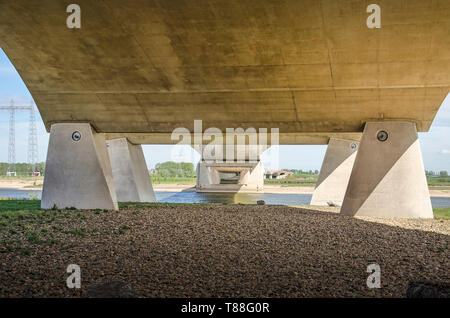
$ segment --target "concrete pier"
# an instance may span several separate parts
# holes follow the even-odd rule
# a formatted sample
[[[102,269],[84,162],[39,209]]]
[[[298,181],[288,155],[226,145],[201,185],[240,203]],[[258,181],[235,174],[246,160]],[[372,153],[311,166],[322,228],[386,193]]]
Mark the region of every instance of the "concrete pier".
[[[342,215],[359,216],[391,217],[406,218],[433,218],[433,214],[416,127],[414,123],[408,122],[367,122],[365,127],[348,185],[341,211]]]
[[[117,199],[120,202],[156,202],[156,198],[153,189],[141,145],[137,145],[131,144],[125,137],[108,141],[109,147],[108,147]]]
[[[262,192],[264,185],[264,168],[262,162],[246,162],[242,163],[236,162],[210,163],[204,161],[200,161],[197,166],[197,177],[196,192]]]
[[[45,209],[57,208],[62,209],[72,207],[79,209],[118,209],[117,201],[109,158],[104,135],[96,133],[88,123],[58,123],[51,126],[45,173],[45,177],[42,196],[41,207]]]
[[[359,143],[355,141],[335,138],[330,138],[328,146],[320,172],[311,201],[310,205],[342,205],[350,176],[355,159]]]

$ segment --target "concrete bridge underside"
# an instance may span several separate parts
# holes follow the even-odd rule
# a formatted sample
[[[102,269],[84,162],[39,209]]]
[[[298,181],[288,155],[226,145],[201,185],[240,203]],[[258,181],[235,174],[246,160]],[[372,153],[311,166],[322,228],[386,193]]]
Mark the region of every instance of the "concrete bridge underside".
[[[362,155],[382,145],[386,157],[394,148],[403,150],[392,158],[417,158],[416,170],[423,164],[420,153],[415,150],[417,132],[428,131],[436,113],[450,88],[450,7],[449,1],[377,0],[381,10],[381,29],[369,29],[366,25],[368,1],[320,0],[251,1],[227,0],[206,1],[156,0],[108,1],[80,0],[82,29],[67,29],[66,1],[44,0],[0,1],[0,45],[15,66],[35,100],[48,131],[52,130],[50,146],[62,148],[48,150],[54,178],[75,163],[70,160],[60,163],[61,149],[81,144],[72,140],[66,145],[58,139],[71,135],[65,130],[84,131],[82,139],[91,150],[92,169],[98,172],[97,185],[106,198],[105,205],[114,208],[116,197],[113,192],[108,154],[98,141],[123,138],[133,146],[146,143],[174,143],[169,137],[174,128],[185,127],[192,131],[195,118],[203,120],[203,127],[217,127],[223,131],[230,127],[280,128],[280,144],[327,144],[331,138],[359,141],[364,130],[355,160],[355,167],[364,167],[371,156]],[[390,172],[386,167],[397,167],[397,160],[368,176],[372,183],[360,194],[354,189],[361,188],[361,168],[353,169],[343,203],[346,213],[355,215],[362,207],[372,212],[369,202],[362,202],[354,196],[370,198],[372,193],[378,193],[378,199],[388,194],[376,188]],[[373,143],[372,128],[388,129],[389,140],[371,148],[364,145]],[[88,201],[89,192],[79,190],[84,194],[70,202]],[[43,193],[61,193],[46,183]],[[49,205],[59,202],[60,198],[47,197]],[[406,189],[393,187],[406,195]],[[92,196],[92,207],[98,204]],[[70,189],[66,184],[59,189]],[[399,148],[402,139],[407,142]],[[78,192],[71,188],[75,198]]]

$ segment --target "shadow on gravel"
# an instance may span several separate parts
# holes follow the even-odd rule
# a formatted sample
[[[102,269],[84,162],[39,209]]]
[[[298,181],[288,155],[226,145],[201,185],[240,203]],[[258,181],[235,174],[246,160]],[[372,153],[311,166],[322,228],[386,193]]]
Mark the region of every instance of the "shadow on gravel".
[[[0,231],[2,243],[16,244],[16,249],[1,250],[0,263],[2,278],[0,285],[0,296],[50,297],[54,296],[85,297],[89,286],[115,281],[124,282],[144,297],[405,297],[408,281],[429,281],[437,283],[449,283],[450,254],[449,247],[449,220],[412,220],[395,221],[392,225],[382,224],[332,213],[284,206],[196,204],[152,204],[142,205],[122,204],[120,212],[94,210],[90,211],[71,211],[53,215],[53,219],[34,221],[16,220]],[[82,274],[82,289],[75,291],[66,288],[66,269],[69,264],[79,264]],[[366,282],[368,277],[367,268],[368,264],[378,264],[381,269],[381,289],[368,289]],[[22,253],[20,249],[30,249],[29,253]]]

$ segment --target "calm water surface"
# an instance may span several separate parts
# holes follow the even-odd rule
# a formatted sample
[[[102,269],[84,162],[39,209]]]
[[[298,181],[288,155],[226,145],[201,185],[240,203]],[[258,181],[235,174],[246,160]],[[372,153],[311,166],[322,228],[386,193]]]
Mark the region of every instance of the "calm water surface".
[[[236,194],[228,193],[207,193],[185,192],[161,192],[155,191],[158,202],[177,203],[228,203],[255,204],[257,200],[264,200],[266,204],[289,205],[308,205],[311,199],[311,194],[273,194],[269,193],[263,194],[256,194],[240,193]],[[30,198],[30,194],[35,195],[39,200],[41,197],[42,190],[21,190],[4,188],[0,188],[0,197],[17,198]],[[446,197],[431,197],[431,200],[433,207],[450,207],[450,198]]]

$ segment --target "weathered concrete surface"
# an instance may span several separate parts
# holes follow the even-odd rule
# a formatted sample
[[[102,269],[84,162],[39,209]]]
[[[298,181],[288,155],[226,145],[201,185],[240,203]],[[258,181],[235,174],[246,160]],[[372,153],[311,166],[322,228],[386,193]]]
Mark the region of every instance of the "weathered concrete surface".
[[[124,138],[108,140],[109,147],[108,148],[111,164],[113,177],[118,201],[121,202],[156,202],[156,198],[153,189],[141,145],[134,145],[132,144]]]
[[[68,2],[49,0],[0,1],[0,45],[17,69],[37,104],[47,129],[55,122],[89,121],[98,132],[119,134],[109,138],[127,137],[132,143],[149,143],[166,138],[162,143],[170,143],[170,134],[175,127],[185,127],[193,131],[193,119],[202,119],[205,127],[216,127],[224,131],[228,127],[279,127],[281,134],[300,135],[298,143],[318,143],[308,139],[309,134],[362,132],[364,123],[369,121],[402,120],[414,122],[419,131],[427,131],[442,101],[449,91],[450,79],[450,5],[448,1],[383,0],[377,1],[382,13],[381,29],[369,29],[366,25],[368,0],[324,0],[286,1],[198,0],[194,1],[174,0],[107,0],[81,0],[77,2],[81,7],[81,29],[67,29],[66,24]],[[320,138],[321,143],[327,144],[328,138]],[[134,134],[139,134],[139,140],[134,139]]]
[[[341,211],[343,215],[358,216],[393,217],[408,218],[433,218],[433,214],[417,132],[414,124],[407,122],[386,122],[382,123],[370,122],[366,124],[350,178]],[[377,134],[381,131],[387,131],[388,138],[385,142],[377,140]]]
[[[328,144],[330,138],[334,138],[359,141],[363,132],[341,133],[332,132],[328,133],[287,133],[282,130],[278,135],[278,143],[272,143],[272,137],[271,133],[267,133],[267,146],[278,145],[313,145]],[[131,142],[135,144],[144,144],[148,143],[155,144],[176,144],[181,140],[176,138],[172,139],[171,138],[172,133],[106,133],[106,139],[115,139],[125,137]],[[194,147],[194,133],[191,133],[190,144]],[[226,141],[226,133],[222,133],[222,139]],[[210,142],[210,139],[203,139],[203,144]],[[278,123],[271,123],[272,127],[278,126]],[[236,128],[234,125],[229,128]],[[238,144],[237,139],[235,144]]]
[[[45,176],[41,204],[42,209],[49,209],[55,206],[59,209],[74,207],[80,209],[92,209],[96,208],[117,210],[118,208],[111,167],[105,141],[103,134],[95,133],[89,124],[83,123],[62,123],[52,125],[51,129],[47,156]],[[71,138],[76,131],[80,133],[82,138],[76,142]]]
[[[333,203],[335,205],[341,205],[344,198],[348,183],[355,159],[359,143],[355,141],[331,138],[324,158],[320,172],[311,201],[310,205],[329,205],[329,203]]]
[[[220,184],[220,179],[219,172],[212,166],[210,166],[205,163],[201,161],[197,164],[196,173],[196,190],[198,191],[202,190],[203,187],[207,187],[208,185],[217,184],[215,185]]]
[[[197,175],[196,192],[262,192],[264,187],[264,168],[261,161],[253,162],[247,162],[241,163],[237,162],[209,163],[205,161],[200,161],[197,166]],[[223,178],[226,178],[233,174],[236,174],[239,173],[236,180],[236,184],[223,183]]]

